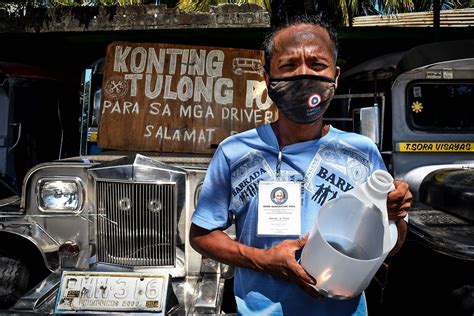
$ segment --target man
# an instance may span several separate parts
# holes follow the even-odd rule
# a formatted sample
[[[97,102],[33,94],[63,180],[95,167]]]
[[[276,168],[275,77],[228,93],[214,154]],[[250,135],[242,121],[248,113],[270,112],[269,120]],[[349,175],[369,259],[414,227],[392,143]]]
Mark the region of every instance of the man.
[[[347,133],[323,124],[322,117],[333,96],[340,70],[336,65],[337,48],[335,36],[332,30],[316,18],[300,17],[272,33],[266,41],[267,71],[265,77],[270,96],[279,109],[280,115],[276,122],[230,137],[221,143],[211,162],[194,216],[189,238],[193,247],[205,256],[236,266],[235,281],[235,293],[239,314],[334,315],[367,314],[364,295],[348,300],[322,299],[313,287],[315,281],[301,266],[297,261],[321,205],[362,182],[376,169],[386,169],[376,147],[367,137],[351,133]],[[406,224],[403,220],[410,205],[411,195],[405,182],[395,181],[395,190],[388,194],[389,217],[397,221],[399,240],[394,251],[400,247],[406,233]],[[285,187],[289,197],[285,204],[295,209],[283,217],[273,216],[266,197],[277,187]],[[233,240],[221,231],[231,225],[235,216],[237,240]]]
[[[282,188],[276,188],[273,195],[272,201],[277,204],[283,204],[285,201],[285,193],[284,193]]]

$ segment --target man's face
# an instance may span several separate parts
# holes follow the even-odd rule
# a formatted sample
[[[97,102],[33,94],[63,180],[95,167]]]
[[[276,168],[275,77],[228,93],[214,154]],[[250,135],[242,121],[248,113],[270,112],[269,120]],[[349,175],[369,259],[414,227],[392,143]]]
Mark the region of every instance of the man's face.
[[[275,192],[275,196],[276,200],[282,200],[284,197],[283,192],[279,190],[280,191]]]
[[[300,75],[317,75],[335,78],[337,84],[337,78],[339,75],[339,67],[336,67],[334,57],[331,48],[332,42],[326,30],[320,27],[309,24],[299,24],[282,30],[277,33],[274,38],[274,52],[271,58],[270,69],[270,73],[272,77],[286,77]]]

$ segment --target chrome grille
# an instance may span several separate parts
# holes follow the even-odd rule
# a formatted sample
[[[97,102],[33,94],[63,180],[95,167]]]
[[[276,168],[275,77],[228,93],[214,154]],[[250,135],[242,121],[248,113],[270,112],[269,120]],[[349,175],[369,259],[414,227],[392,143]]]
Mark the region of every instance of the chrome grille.
[[[131,266],[174,266],[176,257],[176,203],[175,184],[161,184],[116,182],[96,181],[97,225],[97,237],[98,261],[113,264]]]

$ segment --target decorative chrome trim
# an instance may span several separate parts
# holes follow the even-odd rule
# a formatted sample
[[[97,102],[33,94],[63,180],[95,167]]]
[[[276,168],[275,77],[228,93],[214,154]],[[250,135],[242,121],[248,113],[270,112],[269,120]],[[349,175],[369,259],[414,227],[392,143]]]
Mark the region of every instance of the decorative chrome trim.
[[[88,68],[84,70],[82,76],[82,80],[83,84],[82,91],[82,116],[80,130],[80,155],[87,155],[88,148],[87,139],[87,130],[89,119],[90,104],[92,79],[93,73],[93,69]]]
[[[41,307],[58,289],[61,278],[61,270],[58,269],[50,274],[49,276],[23,296],[18,300],[12,309],[14,311],[35,311]]]
[[[176,181],[144,181],[124,180],[118,179],[98,178],[93,178],[95,179],[94,184],[94,189],[96,189],[95,186],[97,181],[108,182],[120,183],[129,184],[154,184],[158,185],[167,184],[173,185],[176,184]]]
[[[222,299],[221,286],[221,278],[219,274],[206,273],[202,278],[199,289],[196,299],[193,312],[197,314],[215,314],[215,315],[220,313],[220,304],[219,304]]]
[[[173,200],[172,204],[177,206],[178,190],[176,181],[140,181],[102,178],[94,178],[93,186],[94,192],[94,202],[96,209],[96,213],[99,214],[99,207],[97,199],[97,192],[98,188],[97,184],[100,182],[105,183],[114,183],[126,185],[134,185],[132,186],[141,185],[167,185],[171,186],[172,192]],[[99,249],[97,251],[98,264],[99,263],[117,266],[128,266],[136,268],[141,268],[159,266],[155,264],[149,265],[140,265],[115,263],[99,260]],[[172,243],[175,247],[174,248],[174,265],[158,265],[162,268],[172,268],[176,267],[177,254],[176,253],[177,238],[177,234],[175,231],[172,235]],[[173,211],[171,215],[172,219],[173,226],[176,228],[178,224],[177,222],[178,220],[176,211]],[[95,230],[98,239],[98,232],[103,230],[99,226],[99,221],[98,218],[95,222]],[[97,241],[97,246],[99,247],[99,241]],[[146,258],[137,260],[147,260]]]

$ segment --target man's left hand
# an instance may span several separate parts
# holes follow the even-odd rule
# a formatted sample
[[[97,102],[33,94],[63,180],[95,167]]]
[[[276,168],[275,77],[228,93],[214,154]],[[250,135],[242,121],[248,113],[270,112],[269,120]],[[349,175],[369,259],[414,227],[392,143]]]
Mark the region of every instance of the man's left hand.
[[[395,180],[394,183],[395,189],[388,193],[387,198],[387,208],[389,220],[394,220],[396,224],[398,232],[397,241],[394,247],[389,254],[389,256],[392,256],[398,252],[402,246],[405,240],[407,232],[407,223],[403,219],[406,217],[408,210],[411,206],[412,199],[413,197],[406,182],[399,180]]]
[[[399,180],[395,180],[394,183],[395,189],[388,193],[387,200],[387,207],[389,219],[397,221],[406,217],[408,209],[410,208],[413,196],[409,190],[409,186],[406,182]]]

